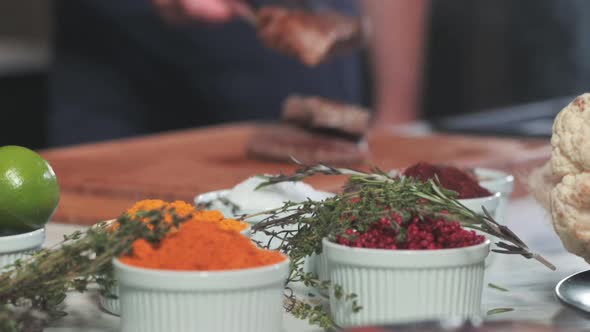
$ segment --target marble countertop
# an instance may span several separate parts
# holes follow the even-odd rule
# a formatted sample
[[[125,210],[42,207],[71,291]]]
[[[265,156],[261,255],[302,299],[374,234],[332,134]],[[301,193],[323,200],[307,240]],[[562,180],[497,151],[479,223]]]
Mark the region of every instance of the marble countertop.
[[[524,198],[511,203],[508,210],[507,224],[534,250],[542,254],[557,266],[557,271],[551,271],[536,261],[523,259],[522,257],[498,255],[488,269],[486,275],[486,284],[491,283],[507,288],[510,292],[502,292],[489,287],[484,288],[483,301],[483,312],[496,308],[514,308],[514,311],[485,317],[490,320],[525,320],[550,325],[560,329],[578,331],[590,329],[590,316],[565,306],[554,296],[554,287],[563,278],[569,275],[590,268],[584,260],[565,251],[553,230],[548,214],[530,198]],[[44,330],[54,332],[107,332],[119,330],[119,318],[102,311],[98,306],[97,294],[73,294],[68,297],[66,304],[69,315]],[[83,227],[56,223],[51,223],[48,227],[48,238],[47,245],[57,243],[63,235]],[[285,313],[285,332],[317,332],[322,331]]]

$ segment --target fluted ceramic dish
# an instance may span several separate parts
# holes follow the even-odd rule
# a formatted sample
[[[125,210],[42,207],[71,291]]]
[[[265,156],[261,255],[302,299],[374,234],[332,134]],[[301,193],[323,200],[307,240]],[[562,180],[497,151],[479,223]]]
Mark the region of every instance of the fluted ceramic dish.
[[[484,262],[489,253],[490,240],[478,245],[463,248],[431,250],[388,250],[353,248],[337,244],[323,239],[323,251],[329,261],[331,281],[336,285],[340,285],[345,293],[357,294],[358,304],[363,307],[359,313],[353,313],[351,302],[339,300],[334,296],[330,296],[330,308],[332,317],[337,325],[344,327],[387,324],[451,317],[471,318],[481,316],[481,301],[484,279]]]
[[[484,208],[493,216],[494,216],[499,205],[500,201],[500,193],[496,193],[492,194],[492,195],[479,198],[462,199],[458,199],[459,202],[471,210],[481,215],[484,215],[483,208]]]
[[[32,254],[41,249],[46,237],[46,232],[44,227],[30,232],[20,234],[4,236],[0,236],[0,269],[7,265],[14,263],[16,260],[28,257]]]
[[[505,223],[507,207],[514,188],[514,176],[505,172],[497,170],[484,168],[476,168],[473,170],[481,186],[493,193],[499,193],[500,197],[496,212],[494,216],[497,222],[503,224]]]
[[[285,256],[285,261],[274,265],[256,268],[237,270],[204,272],[156,270],[140,268],[127,265],[116,259],[113,262],[116,276],[119,281],[121,308],[121,332],[203,331],[228,332],[277,332],[283,329],[283,298],[284,284],[289,274],[289,261]]]
[[[501,198],[500,193],[494,193],[493,195],[479,198],[463,199],[459,199],[458,201],[471,210],[481,215],[484,215],[483,208],[484,208],[489,212],[491,216],[495,217]],[[496,255],[489,255],[485,261],[485,266],[488,267],[494,262]],[[496,242],[496,238],[482,232],[476,231],[477,233],[485,236],[494,242]]]
[[[110,296],[105,296],[101,294],[99,296],[99,303],[102,308],[109,313],[119,316],[120,314],[120,301],[119,299],[120,291],[118,282],[115,282],[109,290]],[[251,237],[251,226],[249,226],[240,232],[247,237]],[[110,224],[116,221],[115,220],[110,220],[105,223]]]

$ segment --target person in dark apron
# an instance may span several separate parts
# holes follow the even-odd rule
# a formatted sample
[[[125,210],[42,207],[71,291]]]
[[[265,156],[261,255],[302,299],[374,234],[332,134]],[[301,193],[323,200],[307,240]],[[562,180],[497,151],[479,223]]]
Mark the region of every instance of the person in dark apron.
[[[198,21],[183,25],[168,24],[148,0],[58,0],[55,7],[55,30],[53,64],[50,76],[50,145],[55,146],[73,144],[181,128],[203,126],[233,121],[270,120],[279,118],[282,102],[290,93],[317,95],[360,105],[364,101],[362,60],[359,53],[338,57],[313,69],[306,67],[294,59],[265,48],[256,37],[255,29],[243,21],[231,20],[223,24]],[[354,0],[326,1],[335,9],[351,14],[358,14]]]

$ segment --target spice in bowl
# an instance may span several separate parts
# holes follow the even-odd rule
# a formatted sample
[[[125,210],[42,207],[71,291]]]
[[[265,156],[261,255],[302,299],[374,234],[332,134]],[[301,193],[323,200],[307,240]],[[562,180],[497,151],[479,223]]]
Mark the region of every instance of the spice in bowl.
[[[249,224],[245,222],[225,217],[220,211],[214,210],[199,210],[193,205],[182,201],[166,202],[162,200],[142,200],[133,205],[130,209],[127,210],[127,214],[134,215],[142,211],[161,210],[168,211],[173,210],[176,216],[180,218],[190,218],[190,220],[199,221],[209,221],[217,223],[220,228],[227,230],[232,230],[242,232],[249,228]],[[172,222],[172,215],[165,213],[165,221]]]
[[[216,227],[223,230],[235,232],[239,232],[243,235],[249,237],[250,235],[250,225],[245,222],[227,218],[219,211],[213,210],[199,210],[194,206],[183,201],[168,202],[161,200],[150,199],[139,201],[126,211],[126,214],[130,216],[136,216],[141,213],[149,211],[158,210],[162,211],[162,217],[164,221],[172,223],[174,218],[185,218],[194,223],[207,222],[214,223]],[[120,315],[119,287],[116,282],[105,291],[113,296],[100,296],[100,305],[107,311],[116,315]],[[145,253],[148,248],[139,244],[136,254],[140,252]],[[115,230],[119,227],[117,223],[113,223],[110,227],[111,230]],[[151,220],[146,217],[141,221],[148,222]],[[193,237],[192,242],[198,242]],[[188,253],[194,255],[194,251]],[[176,233],[175,229],[172,234]],[[172,214],[173,210],[174,216]]]
[[[218,223],[211,221],[200,221],[195,218],[183,223],[178,232],[170,234],[159,243],[154,245],[143,239],[138,240],[134,242],[131,254],[121,257],[120,261],[126,264],[145,268],[169,270],[204,271],[231,270],[259,267],[278,263],[286,259],[280,252],[266,250],[259,248],[248,238],[232,230],[224,229]]]
[[[420,162],[407,168],[403,173],[404,176],[416,178],[424,182],[436,177],[444,188],[458,192],[458,199],[464,199],[477,198],[491,196],[491,192],[481,186],[476,178],[472,175],[456,167],[448,166],[435,165],[424,162]]]
[[[430,217],[415,216],[406,220],[399,214],[393,212],[390,216],[382,218],[371,225],[367,231],[361,232],[354,228],[347,228],[345,233],[336,237],[336,243],[343,245],[360,248],[399,250],[424,250],[460,248],[479,244],[485,242],[485,237],[477,234],[473,231],[469,231],[461,227],[460,223],[456,221],[449,221],[442,218],[434,219]]]
[[[162,331],[166,329],[173,331],[220,331],[275,332],[282,328],[283,288],[289,274],[289,259],[279,252],[259,248],[247,237],[234,230],[224,229],[219,222],[194,218],[182,223],[176,232],[168,233],[159,243],[151,243],[141,238],[133,243],[131,252],[114,260],[115,273],[120,285],[121,331]],[[228,312],[235,312],[240,314],[227,316]],[[217,214],[207,213],[210,218]]]

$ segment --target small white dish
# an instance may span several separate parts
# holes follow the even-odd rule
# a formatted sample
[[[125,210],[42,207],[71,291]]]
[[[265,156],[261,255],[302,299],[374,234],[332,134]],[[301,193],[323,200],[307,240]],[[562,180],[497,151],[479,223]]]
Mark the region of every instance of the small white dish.
[[[285,261],[274,265],[250,269],[223,271],[174,271],[147,269],[127,265],[114,258],[113,264],[120,288],[121,314],[121,332],[203,331],[228,332],[272,332],[281,331],[283,327],[283,297],[284,285],[289,273],[289,260],[285,257]]]
[[[46,237],[46,231],[44,227],[39,229],[29,232],[14,235],[0,236],[0,269],[9,264],[13,264],[16,260],[28,257],[32,254],[41,249]]]
[[[243,208],[239,211],[232,211],[232,209],[229,205],[222,203],[222,199],[226,198],[230,190],[224,189],[205,193],[198,195],[194,200],[196,205],[207,205],[207,209],[219,210],[225,216],[229,218],[239,218],[243,215],[259,213],[260,211]],[[251,237],[256,242],[265,244],[270,242],[269,249],[277,249],[280,244],[280,240],[276,239],[271,240],[269,236],[260,232],[258,232]],[[261,215],[243,220],[253,226],[264,219],[268,216]],[[289,225],[276,229],[279,230],[297,230],[297,225]],[[324,195],[330,196],[334,194],[325,192],[318,192]],[[277,206],[272,206],[267,209],[277,208]]]
[[[459,202],[469,209],[480,215],[484,215],[483,208],[484,208],[493,216],[494,216],[499,205],[500,201],[500,193],[496,192],[489,196],[478,198],[462,199],[458,199],[458,203]]]
[[[114,297],[108,297],[101,294],[99,296],[99,303],[102,308],[109,313],[114,314],[112,315],[120,316],[121,311],[120,310],[120,302],[119,298],[120,294],[120,289],[117,280],[114,285],[110,288],[109,293]],[[249,224],[248,227],[239,232],[249,238],[251,237],[251,227]],[[116,220],[112,220],[106,221],[107,225],[113,224]]]
[[[197,206],[204,205],[208,205],[207,209],[215,210],[219,210],[225,217],[234,218],[239,216],[232,211],[231,207],[223,203],[219,200],[226,197],[230,190],[225,189],[223,190],[218,190],[200,194],[194,198],[194,204]]]
[[[480,185],[491,192],[500,194],[500,200],[494,216],[497,222],[501,224],[505,224],[507,207],[514,188],[514,176],[505,172],[497,170],[484,168],[476,168],[473,170],[478,180]]]
[[[484,207],[495,220],[498,207],[500,203],[501,195],[497,192],[493,194],[494,195],[479,198],[463,199],[459,199],[458,201],[471,210],[475,212],[480,215],[484,215],[483,207]],[[496,257],[495,255],[491,255],[486,258],[485,262],[485,266],[488,267],[492,264]],[[493,242],[497,242],[498,239],[480,231],[475,231],[479,234],[485,236]]]
[[[330,308],[332,317],[337,324],[343,327],[379,325],[451,317],[473,318],[481,316],[481,301],[484,279],[484,260],[489,255],[490,241],[488,240],[481,244],[464,248],[432,250],[388,250],[353,248],[337,244],[324,238],[323,249],[329,263],[332,283],[341,286],[344,293],[348,294],[352,293],[357,294],[358,304],[364,308],[358,313],[353,313],[351,301],[347,302],[330,297]]]

